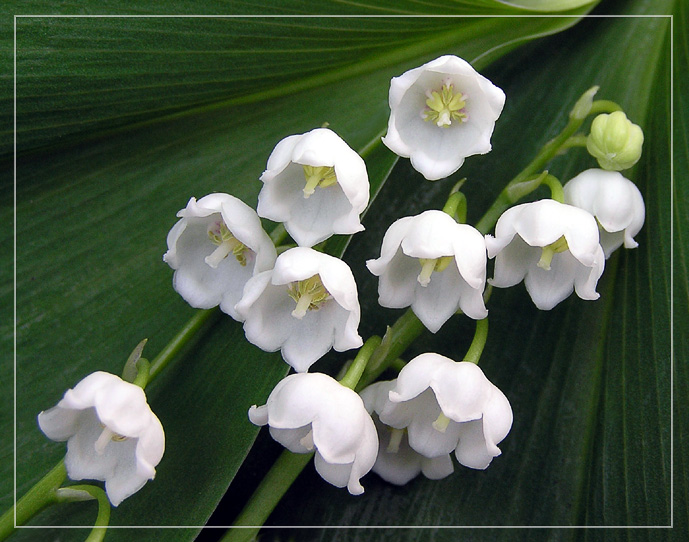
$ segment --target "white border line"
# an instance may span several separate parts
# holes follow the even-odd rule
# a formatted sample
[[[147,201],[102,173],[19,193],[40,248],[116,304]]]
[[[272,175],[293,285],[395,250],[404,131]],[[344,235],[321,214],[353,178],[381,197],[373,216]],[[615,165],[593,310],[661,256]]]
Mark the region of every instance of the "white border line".
[[[308,526],[292,525],[270,526],[194,525],[154,525],[150,526],[136,525],[131,526],[117,525],[107,526],[108,529],[248,529],[259,527],[265,529],[515,529],[648,529],[674,529],[674,311],[674,34],[674,15],[633,14],[629,15],[564,15],[560,14],[486,15],[296,15],[90,15],[20,15],[14,14],[14,49],[13,86],[14,124],[13,159],[14,181],[13,201],[14,211],[13,227],[14,235],[13,252],[14,260],[13,273],[14,377],[13,381],[14,393],[14,463],[13,467],[14,519],[14,529],[93,529],[93,526],[59,526],[43,525],[39,526],[17,525],[16,511],[17,495],[17,282],[17,115],[17,19],[22,18],[256,18],[260,19],[303,18],[474,18],[615,18],[670,18],[670,211],[670,381],[670,525],[630,526],[619,525],[605,526],[518,525],[514,526],[459,525],[351,526]]]

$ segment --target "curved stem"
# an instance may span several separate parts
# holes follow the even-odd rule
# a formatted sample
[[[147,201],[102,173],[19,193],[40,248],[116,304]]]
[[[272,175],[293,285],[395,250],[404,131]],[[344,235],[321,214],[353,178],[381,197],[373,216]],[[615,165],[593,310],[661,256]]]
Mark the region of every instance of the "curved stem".
[[[57,465],[32,487],[22,498],[17,501],[16,506],[9,509],[0,519],[0,541],[5,539],[15,530],[16,526],[23,525],[39,512],[47,506],[58,502],[57,491],[66,478],[66,472],[64,461],[60,461]]]
[[[561,151],[576,147],[586,147],[588,138],[588,136],[581,134],[577,134],[579,135],[574,135],[569,138],[562,146]]]
[[[149,382],[155,378],[165,367],[183,348],[195,335],[203,325],[214,317],[218,316],[220,312],[218,308],[196,311],[194,315],[152,361],[150,365]]]
[[[467,352],[464,357],[464,361],[471,362],[478,365],[479,361],[487,339],[488,329],[488,319],[485,318],[481,320],[477,320],[475,334],[471,344]]]
[[[616,103],[609,100],[597,100],[592,103],[591,111],[590,109],[589,115],[595,115],[603,113],[610,113],[623,110],[621,106]]]
[[[581,126],[588,115],[621,110],[619,104],[606,100],[596,100],[591,103],[590,109],[583,115],[571,115],[565,128],[554,138],[545,144],[533,160],[515,177],[511,180],[498,196],[491,206],[477,223],[476,228],[482,233],[487,234],[493,227],[502,213],[517,201],[510,198],[510,190],[516,185],[525,182],[539,171],[543,170],[546,164],[551,160],[562,150],[567,148],[570,140]],[[527,194],[520,192],[520,198]],[[533,187],[534,191],[538,185]]]
[[[285,449],[263,479],[230,529],[221,540],[221,542],[248,542],[254,540],[260,529],[286,492],[312,458],[315,453],[295,454]]]
[[[107,528],[109,524],[111,507],[110,503],[105,492],[99,487],[91,485],[74,485],[57,490],[58,502],[75,502],[93,499],[98,501],[98,512],[94,527],[91,531],[85,542],[102,542],[107,532]]]
[[[564,203],[564,194],[562,185],[557,178],[552,175],[548,174],[542,178],[541,184],[547,185],[551,192],[551,199],[559,202],[560,203]]]

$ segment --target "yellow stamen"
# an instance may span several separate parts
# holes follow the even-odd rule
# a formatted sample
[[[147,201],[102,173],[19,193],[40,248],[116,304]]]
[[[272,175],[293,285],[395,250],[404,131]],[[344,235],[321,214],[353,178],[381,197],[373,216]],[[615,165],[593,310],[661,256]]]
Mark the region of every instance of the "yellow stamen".
[[[455,92],[452,84],[444,83],[440,91],[433,90],[428,93],[428,98],[426,101],[427,109],[424,110],[423,115],[424,120],[434,122],[438,127],[447,128],[455,121],[463,123],[467,121],[466,106],[467,96],[459,92]]]

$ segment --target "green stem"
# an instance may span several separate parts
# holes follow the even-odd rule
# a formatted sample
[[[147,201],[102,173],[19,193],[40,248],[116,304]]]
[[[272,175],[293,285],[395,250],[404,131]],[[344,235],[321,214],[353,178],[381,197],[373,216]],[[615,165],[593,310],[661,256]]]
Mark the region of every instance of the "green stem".
[[[561,151],[571,148],[578,147],[586,147],[588,138],[588,136],[581,134],[577,134],[579,135],[574,135],[569,138],[562,146]]]
[[[148,383],[150,379],[150,374],[151,364],[147,359],[143,358],[139,358],[136,365],[137,369],[137,375],[132,383],[144,389]]]
[[[287,238],[288,234],[283,223],[279,223],[270,233],[270,237],[276,247],[282,244],[283,241]]]
[[[255,539],[258,532],[278,503],[303,469],[309,462],[313,454],[296,454],[285,450],[268,472],[233,524],[233,528],[226,533],[220,542],[247,542]],[[363,345],[340,383],[352,389],[359,390],[372,381],[392,363],[396,361],[400,355],[414,339],[418,337],[425,328],[412,311],[408,310],[387,332],[384,338],[372,337]],[[375,360],[376,366],[371,370],[371,365]],[[241,526],[252,526],[249,528],[238,528]]]
[[[107,532],[107,528],[109,524],[111,507],[110,503],[105,492],[99,487],[91,485],[75,485],[62,488],[57,491],[59,502],[75,502],[92,499],[97,500],[98,504],[98,514],[94,526],[85,542],[102,542]],[[86,494],[85,497],[80,494]]]
[[[603,112],[612,112],[620,109],[619,105],[606,100],[598,100],[593,102],[590,109],[585,116],[570,116],[568,123],[560,134],[545,144],[541,150],[536,156],[517,176],[513,178],[498,196],[494,202],[481,219],[477,222],[476,227],[481,233],[488,233],[493,227],[502,213],[517,201],[510,196],[510,189],[518,184],[523,183],[540,171],[562,150],[567,147],[568,142],[583,123],[587,115],[596,114]],[[519,197],[523,197],[526,193],[521,192]],[[533,187],[534,191],[538,185]]]
[[[394,323],[393,327],[389,327],[380,344],[373,353],[370,358],[369,363],[359,383],[356,388],[357,391],[362,389],[372,382],[399,357],[416,338],[418,338],[425,329],[423,323],[416,316],[410,308]]]
[[[623,110],[621,106],[616,103],[609,100],[597,100],[593,102],[589,115],[595,115],[603,113],[610,113]]]
[[[353,390],[357,385],[366,368],[371,356],[381,343],[381,338],[377,336],[371,336],[360,349],[345,375],[340,381],[340,384]]]
[[[230,529],[221,540],[221,542],[248,542],[254,540],[260,529],[286,492],[314,455],[313,453],[295,454],[285,449],[263,479]],[[246,528],[238,528],[241,526],[250,526]]]
[[[57,491],[66,478],[66,472],[64,461],[60,461],[57,465],[40,480],[20,499],[17,501],[16,506],[9,509],[0,519],[0,541],[5,539],[14,531],[17,526],[26,524],[30,519],[47,506],[58,502]],[[16,514],[16,524],[15,521],[15,512]]]
[[[547,185],[551,192],[551,199],[559,202],[560,203],[564,203],[564,194],[562,185],[557,178],[552,175],[548,174],[542,178],[541,184]]]
[[[467,207],[467,200],[464,194],[458,191],[451,194],[444,206],[442,211],[449,215],[459,223],[466,223]]]
[[[204,325],[207,322],[220,314],[218,308],[196,311],[194,315],[152,361],[150,365],[149,382],[155,378],[167,365],[187,344]]]
[[[487,339],[488,329],[488,319],[486,318],[481,320],[477,320],[475,334],[471,344],[463,360],[466,361],[471,362],[478,365],[479,361]]]

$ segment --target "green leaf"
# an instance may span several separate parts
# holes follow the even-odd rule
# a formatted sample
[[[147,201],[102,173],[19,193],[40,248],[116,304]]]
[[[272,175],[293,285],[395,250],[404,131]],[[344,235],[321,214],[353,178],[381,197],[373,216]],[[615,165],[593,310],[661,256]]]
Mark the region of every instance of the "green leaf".
[[[484,473],[460,467],[454,475],[440,482],[418,478],[403,488],[394,487],[369,474],[363,481],[367,493],[357,499],[322,482],[312,468],[302,475],[268,522],[272,525],[541,526],[650,526],[653,530],[500,531],[493,539],[549,539],[679,540],[687,532],[686,415],[687,305],[686,210],[681,204],[688,199],[686,176],[687,146],[686,5],[678,16],[675,95],[683,97],[675,104],[675,171],[682,172],[675,185],[675,254],[672,268],[670,117],[670,18],[641,18],[589,19],[567,32],[514,53],[484,72],[507,91],[508,102],[493,137],[493,152],[462,167],[471,220],[475,220],[499,190],[566,121],[566,112],[582,92],[596,83],[601,87],[598,96],[616,101],[646,132],[643,161],[629,174],[638,184],[646,200],[647,219],[636,250],[624,251],[610,259],[599,287],[602,299],[592,304],[573,297],[550,312],[536,311],[522,287],[494,291],[489,304],[491,329],[481,366],[510,400],[516,417],[511,433],[501,445],[503,453]],[[403,160],[394,171],[365,223],[369,232],[377,232],[377,239],[355,239],[346,257],[354,269],[374,255],[385,227],[396,218],[441,205],[451,183],[427,185],[421,202],[408,198],[421,181]],[[427,334],[406,357],[431,349],[457,359],[465,353],[473,328],[469,321],[458,319],[447,324],[434,338]],[[278,540],[384,540],[386,531],[312,529],[286,532]],[[486,540],[487,530],[435,531],[395,530],[395,539]],[[554,161],[549,171],[564,180],[596,163],[579,150]],[[361,296],[366,301],[367,333],[378,333],[394,314],[369,316],[375,309],[375,287],[363,286]],[[672,463],[672,325],[675,331],[675,449]],[[645,14],[652,7],[646,2],[627,2],[629,14]],[[652,12],[671,13],[672,3],[654,3]],[[674,299],[674,322],[670,311]]]
[[[74,12],[57,8],[62,17],[37,17],[43,11],[19,5],[15,22],[17,59],[17,143],[20,150],[74,138],[78,134],[95,132],[176,113],[189,114],[189,108],[216,104],[252,103],[372,71],[395,62],[451,46],[456,40],[457,18],[412,18],[398,19],[347,17],[323,18],[315,22],[293,17],[268,18],[264,16],[199,18],[177,17],[140,18],[140,14],[156,12],[155,4],[139,5],[136,13],[121,8],[104,12],[122,15],[115,18],[98,19],[68,16]],[[441,2],[433,10],[439,13],[485,12],[514,14],[529,11],[492,0],[465,3]],[[415,2],[348,6],[344,14],[376,12],[389,13],[429,13]],[[582,12],[596,2],[590,0],[564,0],[541,10]],[[11,123],[0,134],[0,154],[11,152]],[[300,13],[306,7],[294,2],[283,2],[278,13]],[[214,12],[212,4],[206,2],[205,13],[238,12],[222,2]],[[571,21],[545,20],[548,32]],[[183,1],[165,14],[189,12]],[[531,29],[514,29],[517,38],[533,33]],[[99,3],[96,13],[107,7]]]
[[[374,194],[380,190],[397,158],[380,145],[374,146],[387,122],[387,92],[390,78],[439,55],[453,52],[483,66],[530,38],[560,31],[578,21],[576,17],[515,19],[475,18],[373,19],[309,18],[257,21],[252,18],[223,21],[223,35],[215,19],[122,19],[18,18],[17,97],[20,155],[17,162],[16,215],[13,210],[10,183],[3,184],[2,222],[8,226],[16,216],[16,457],[17,493],[22,494],[64,455],[64,445],[50,442],[38,431],[35,416],[56,403],[65,391],[94,369],[120,373],[129,353],[144,337],[149,339],[143,355],[150,360],[194,313],[171,289],[171,272],[162,261],[166,234],[189,197],[225,190],[254,205],[260,186],[258,178],[275,143],[287,135],[304,132],[327,122],[356,149],[371,149],[367,159]],[[245,419],[249,405],[262,402],[287,369],[278,354],[265,354],[245,342],[240,325],[224,317],[146,389],[151,404],[167,431],[167,450],[156,479],[112,513],[113,525],[204,525],[239,468],[259,430]],[[0,506],[4,511],[13,501],[13,419],[2,418]],[[96,510],[86,505],[60,505],[38,516],[35,525],[89,525]],[[3,412],[11,412],[12,368],[6,363],[0,369],[3,386]],[[12,306],[13,282],[10,266],[2,267],[2,306]],[[1,345],[8,358],[13,345],[12,317],[2,319]],[[198,528],[165,530],[165,540],[192,540]],[[224,77],[222,89],[203,94],[209,73]],[[0,246],[9,262],[13,249],[12,231],[6,228]],[[239,59],[231,71],[227,66],[228,40],[234,41]],[[137,540],[160,539],[158,530],[137,530]],[[476,9],[515,10],[494,2],[483,2]],[[275,37],[275,44],[253,43],[251,36]],[[109,541],[130,536],[126,530],[111,530]],[[70,539],[84,538],[82,531],[59,531]],[[15,539],[32,539],[37,531],[18,532]],[[425,193],[413,193],[416,203],[430,203]],[[182,93],[170,83],[176,78],[187,87]],[[346,238],[331,250],[342,251],[348,246]],[[310,49],[303,37],[318,34]],[[370,238],[382,235],[382,226],[375,227]],[[371,9],[387,9],[389,4],[370,5]],[[129,82],[122,79],[132,73],[139,75]],[[388,195],[377,206],[389,206]],[[35,6],[35,14],[49,9]]]

